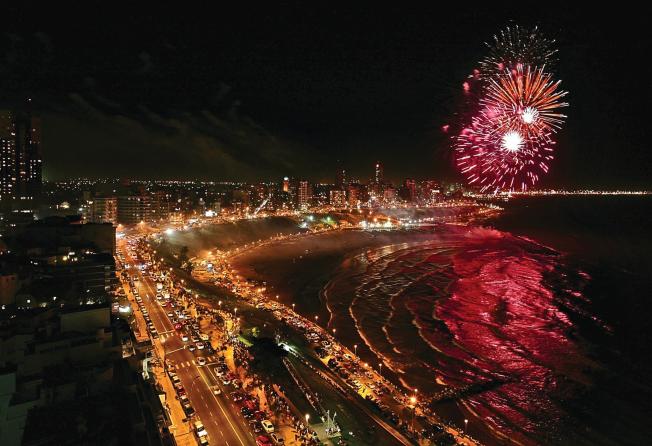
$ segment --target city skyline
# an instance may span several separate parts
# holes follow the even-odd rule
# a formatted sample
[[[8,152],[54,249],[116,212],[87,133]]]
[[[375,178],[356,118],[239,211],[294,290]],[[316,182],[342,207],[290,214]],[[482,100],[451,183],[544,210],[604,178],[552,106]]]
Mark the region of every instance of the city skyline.
[[[426,10],[394,23],[394,10],[373,10],[366,22],[354,11],[322,11],[303,16],[292,7],[270,16],[274,19],[233,20],[216,26],[184,16],[173,24],[163,16],[149,27],[132,26],[108,45],[103,36],[110,30],[112,13],[69,30],[40,18],[24,19],[17,8],[15,21],[8,20],[13,33],[4,37],[5,64],[0,74],[6,88],[0,95],[0,105],[6,108],[31,96],[43,122],[45,177],[50,180],[86,175],[160,179],[251,180],[308,174],[313,182],[329,180],[341,164],[357,177],[363,175],[370,160],[380,159],[393,168],[386,175],[396,182],[405,177],[460,181],[451,153],[451,137],[441,130],[454,119],[464,79],[479,63],[488,40],[500,29],[513,22],[540,27],[560,48],[556,71],[571,94],[570,120],[561,134],[549,173],[539,187],[649,188],[649,157],[645,157],[644,103],[626,91],[635,83],[633,71],[618,69],[645,52],[649,41],[638,34],[645,27],[629,26],[604,36],[602,30],[612,23],[611,15],[595,12],[588,21],[584,9],[572,7],[538,11],[535,5],[531,11],[470,10],[457,14],[454,27],[448,23],[446,10]],[[276,35],[275,30],[289,27],[289,33]]]

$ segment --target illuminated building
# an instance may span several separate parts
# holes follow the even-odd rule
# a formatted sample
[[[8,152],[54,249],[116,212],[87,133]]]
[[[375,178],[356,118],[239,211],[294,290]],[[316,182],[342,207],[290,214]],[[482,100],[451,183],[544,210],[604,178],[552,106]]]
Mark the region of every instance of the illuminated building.
[[[127,224],[136,224],[142,221],[146,222],[152,220],[154,215],[153,210],[153,198],[148,195],[127,195],[117,197],[117,219],[118,223]]]
[[[92,210],[91,215],[91,221],[97,223],[111,223],[117,226],[118,218],[118,201],[117,197],[95,197],[92,202],[91,207]]]
[[[402,198],[411,203],[415,201],[416,197],[416,184],[415,180],[411,179],[405,179],[403,187],[403,196]]]
[[[344,190],[335,189],[330,191],[329,195],[329,202],[331,206],[339,208],[344,208],[346,205],[346,194]]]
[[[283,182],[282,188],[283,192],[288,193],[290,189],[290,182],[288,177],[284,177]]]
[[[396,197],[396,190],[392,187],[387,186],[389,187],[384,188],[382,198],[383,196],[383,202],[387,204],[393,203],[395,201]]]
[[[418,190],[418,200],[423,203],[436,202],[440,194],[440,186],[438,182],[433,180],[427,180],[420,182]]]
[[[305,210],[309,208],[312,195],[310,184],[305,180],[300,180],[298,188],[298,209]]]
[[[338,173],[337,178],[337,187],[343,190],[346,187],[347,183],[346,175],[346,171],[345,169],[341,169]]]
[[[361,186],[357,184],[349,184],[348,189],[348,203],[349,207],[357,207],[361,200]]]
[[[34,210],[42,190],[42,162],[40,148],[40,120],[33,117],[28,109],[20,112],[4,110],[0,112],[0,199],[5,210]]]
[[[0,199],[4,208],[10,207],[16,195],[16,185],[17,181],[16,168],[16,157],[15,132],[13,114],[5,109],[0,112]]]

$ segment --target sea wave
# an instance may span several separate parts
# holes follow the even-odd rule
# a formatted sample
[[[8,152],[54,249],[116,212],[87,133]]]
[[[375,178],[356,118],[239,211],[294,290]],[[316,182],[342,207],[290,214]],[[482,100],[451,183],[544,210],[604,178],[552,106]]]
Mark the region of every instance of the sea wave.
[[[332,323],[342,325],[344,307],[358,335],[370,350],[406,387],[415,388],[438,404],[451,398],[464,407],[470,417],[479,417],[495,431],[517,443],[533,443],[557,440],[569,418],[559,401],[571,397],[574,392],[591,385],[589,369],[596,367],[576,333],[573,321],[576,317],[592,318],[590,307],[582,291],[590,277],[584,272],[566,267],[560,254],[548,248],[494,229],[475,228],[440,234],[425,242],[395,244],[367,250],[347,259],[321,293],[332,313]]]

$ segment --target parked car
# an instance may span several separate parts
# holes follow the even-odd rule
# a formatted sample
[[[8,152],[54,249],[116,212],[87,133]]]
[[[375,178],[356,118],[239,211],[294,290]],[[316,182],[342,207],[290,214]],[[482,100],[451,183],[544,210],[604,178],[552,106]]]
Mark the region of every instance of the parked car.
[[[207,433],[203,424],[200,420],[198,420],[194,422],[195,433],[199,436],[201,437],[202,436],[207,435]]]
[[[270,436],[270,437],[274,443],[274,444],[279,445],[284,445],[284,439],[279,435],[275,433],[271,433]]]
[[[269,433],[273,433],[274,431],[274,427],[270,420],[264,420],[262,422],[261,420],[261,425],[265,431],[265,432]]]

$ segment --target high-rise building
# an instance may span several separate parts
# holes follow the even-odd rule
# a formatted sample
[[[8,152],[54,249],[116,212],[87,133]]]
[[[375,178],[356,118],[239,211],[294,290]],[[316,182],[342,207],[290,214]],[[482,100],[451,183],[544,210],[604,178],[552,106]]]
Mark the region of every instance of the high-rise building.
[[[438,182],[433,180],[425,180],[420,183],[418,190],[418,198],[420,202],[425,203],[430,203],[438,201],[438,197],[440,196],[440,186]]]
[[[344,190],[334,189],[330,190],[329,197],[329,202],[331,206],[338,208],[344,208],[346,205],[346,194]]]
[[[345,169],[341,169],[338,173],[337,178],[336,185],[339,189],[343,190],[345,189],[347,184],[346,171]]]
[[[288,193],[290,190],[290,181],[288,177],[284,177],[282,187],[282,191],[286,193]]]
[[[409,178],[404,181],[403,189],[404,195],[402,198],[409,202],[414,202],[416,198],[416,183],[414,179],[409,179]]]
[[[298,208],[304,210],[309,209],[312,196],[312,193],[309,182],[305,180],[300,180],[298,187]]]
[[[37,207],[42,188],[42,165],[40,139],[40,120],[32,116],[29,106],[25,111],[12,111],[4,110],[0,112],[0,199],[5,210],[33,210]]]
[[[395,202],[396,198],[396,191],[393,187],[389,186],[383,189],[383,193],[382,200],[385,204],[391,204]]]
[[[92,201],[91,221],[95,223],[112,223],[113,225],[117,225],[118,219],[118,201],[117,197],[95,197]]]
[[[119,223],[126,224],[136,224],[142,222],[153,221],[153,200],[152,196],[143,194],[144,195],[129,195],[117,197],[118,211],[117,219]]]
[[[378,160],[375,165],[375,184],[379,185],[383,183],[384,180],[383,175],[383,167],[382,165]]]
[[[361,197],[360,198],[361,193],[361,189],[359,185],[355,184],[349,184],[348,189],[348,203],[350,207],[356,207],[359,205]]]
[[[16,146],[16,142],[15,123],[13,113],[7,110],[0,110],[0,200],[4,209],[11,208],[17,192]]]

